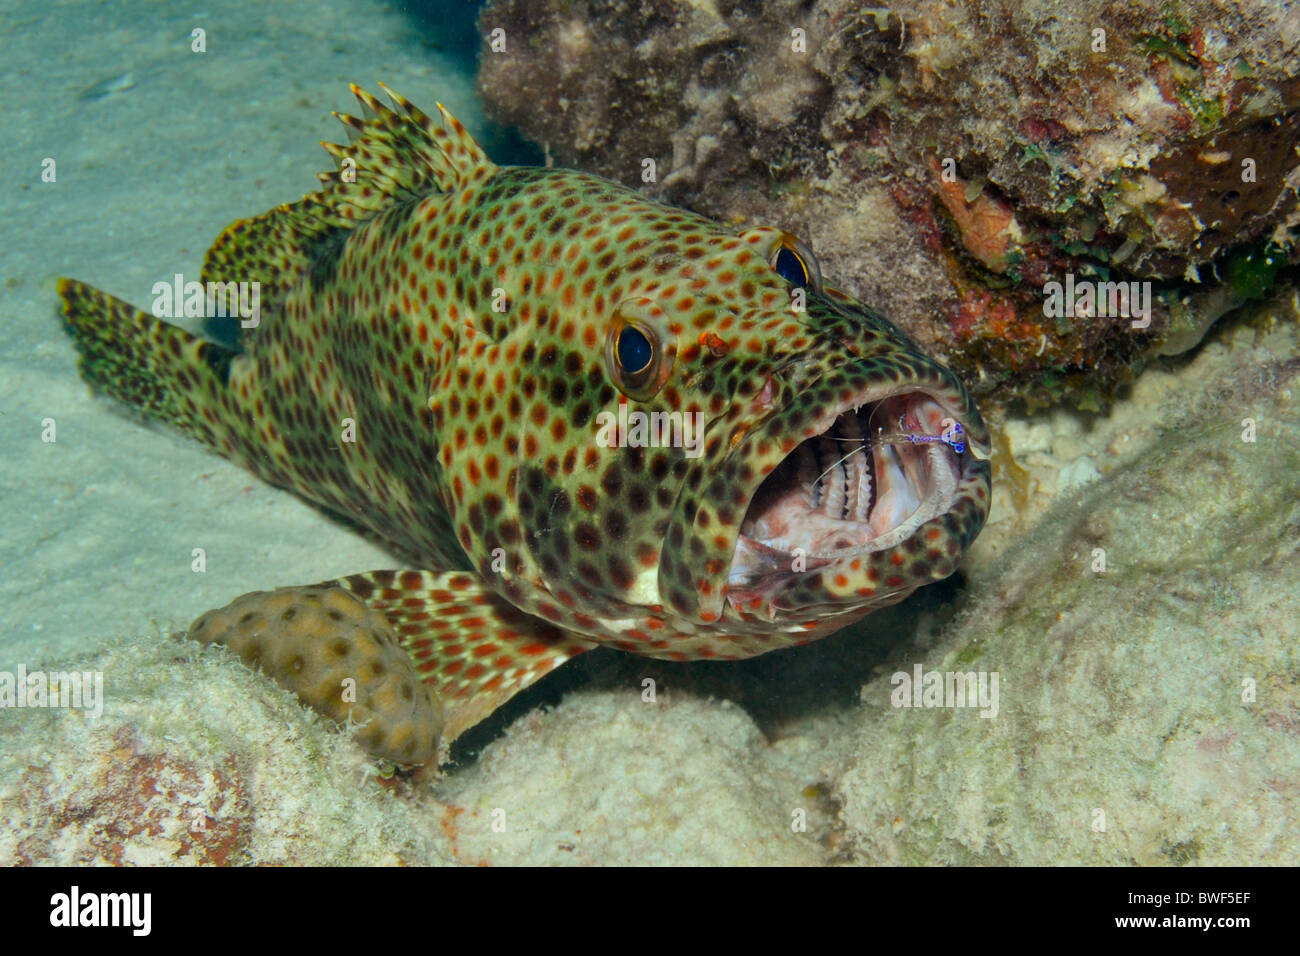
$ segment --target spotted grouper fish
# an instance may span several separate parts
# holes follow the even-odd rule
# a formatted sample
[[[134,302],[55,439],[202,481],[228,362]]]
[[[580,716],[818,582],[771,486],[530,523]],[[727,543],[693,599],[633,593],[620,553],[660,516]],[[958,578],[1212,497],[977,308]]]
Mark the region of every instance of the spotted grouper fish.
[[[599,645],[674,661],[745,658],[821,638],[952,573],[985,521],[991,491],[985,426],[961,382],[876,312],[825,283],[811,250],[779,227],[732,229],[595,176],[557,169],[496,166],[442,106],[433,118],[385,88],[391,107],[353,86],[365,118],[340,115],[351,144],[326,146],[337,162],[313,195],[228,227],[205,256],[202,283],[258,282],[260,308],[234,348],[199,337],[74,280],[60,280],[59,291],[86,382],[374,535],[411,567],[360,573],[298,591],[315,616],[289,638],[277,631],[292,613],[280,591],[271,612],[225,615],[228,627],[244,626],[241,652],[337,719],[395,709],[400,724],[417,687],[441,714],[432,732],[404,735],[388,756],[406,764],[427,759],[439,730],[444,745],[553,668]],[[348,664],[355,645],[332,637],[348,628],[367,633],[370,666]],[[369,695],[395,668],[404,675],[385,703]],[[352,699],[340,701],[340,674],[355,676]]]

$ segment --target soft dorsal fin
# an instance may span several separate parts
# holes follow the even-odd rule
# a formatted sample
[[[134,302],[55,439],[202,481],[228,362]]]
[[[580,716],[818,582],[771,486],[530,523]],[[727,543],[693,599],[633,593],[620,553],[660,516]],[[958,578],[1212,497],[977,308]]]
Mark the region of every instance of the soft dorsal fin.
[[[259,281],[261,310],[266,316],[277,313],[289,291],[309,273],[317,259],[348,232],[396,204],[408,203],[433,192],[453,191],[489,177],[497,169],[461,123],[438,103],[439,123],[404,98],[379,84],[394,104],[391,108],[354,84],[349,87],[361,105],[364,119],[334,112],[348,131],[349,145],[321,144],[338,162],[338,168],[318,175],[324,187],[295,203],[282,205],[260,216],[235,222],[216,239],[204,259],[202,282]]]

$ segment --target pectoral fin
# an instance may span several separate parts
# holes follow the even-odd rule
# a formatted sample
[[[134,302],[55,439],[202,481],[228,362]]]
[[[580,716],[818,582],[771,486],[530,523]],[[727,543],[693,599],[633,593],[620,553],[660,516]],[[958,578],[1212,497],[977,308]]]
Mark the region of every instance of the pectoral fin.
[[[376,571],[309,586],[246,594],[220,610],[208,612],[195,621],[186,636],[204,643],[221,643],[295,693],[307,706],[336,721],[363,725],[356,738],[373,755],[402,764],[423,764],[436,753],[445,755],[450,742],[551,670],[596,645],[519,611],[471,575],[463,572]]]
[[[333,583],[348,589],[373,608],[382,612],[397,632],[400,644],[406,649],[423,681],[435,690],[446,711],[443,741],[449,743],[496,710],[516,694],[567,661],[593,648],[597,645],[515,608],[471,574],[463,572],[380,571],[348,576]]]

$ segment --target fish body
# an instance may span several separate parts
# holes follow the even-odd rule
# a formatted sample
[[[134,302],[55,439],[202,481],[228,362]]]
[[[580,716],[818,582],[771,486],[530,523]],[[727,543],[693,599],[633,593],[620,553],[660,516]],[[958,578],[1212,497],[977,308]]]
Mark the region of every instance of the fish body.
[[[260,310],[235,349],[200,338],[76,281],[60,280],[63,309],[88,382],[373,534],[412,568],[356,574],[332,583],[386,614],[417,671],[446,701],[451,738],[558,664],[598,644],[671,660],[743,658],[819,638],[952,573],[986,518],[989,499],[988,435],[963,384],[877,313],[824,283],[813,255],[801,242],[776,227],[735,230],[586,173],[494,165],[449,113],[432,118],[390,91],[391,107],[354,87],[366,118],[341,117],[353,141],[327,147],[339,163],[316,194],[227,228],[206,256],[203,282],[258,282]]]

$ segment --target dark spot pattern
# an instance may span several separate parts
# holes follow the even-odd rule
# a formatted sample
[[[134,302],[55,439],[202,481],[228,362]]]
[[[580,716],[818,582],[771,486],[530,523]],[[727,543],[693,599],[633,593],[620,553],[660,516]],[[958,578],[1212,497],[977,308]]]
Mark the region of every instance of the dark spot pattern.
[[[185,378],[180,415],[199,438],[267,479],[364,528],[415,567],[466,574],[519,611],[589,639],[667,658],[744,657],[825,635],[951,571],[982,525],[989,505],[988,467],[971,468],[951,509],[898,546],[799,574],[773,592],[768,607],[750,610],[727,602],[728,573],[745,513],[757,485],[848,396],[905,388],[924,390],[961,419],[976,442],[984,430],[968,394],[952,373],[925,356],[879,314],[831,288],[809,288],[804,311],[791,309],[790,283],[770,265],[782,231],[764,225],[742,231],[660,204],[597,176],[563,170],[479,165],[462,171],[455,190],[439,186],[449,161],[402,164],[391,197],[375,193],[379,180],[332,186],[330,211],[305,248],[264,253],[286,278],[261,326],[246,337],[243,353],[217,358],[222,374]],[[630,317],[670,360],[650,397],[627,399],[611,366],[610,330]],[[403,148],[406,120],[381,105],[346,152],[381,167]],[[370,601],[416,582],[376,574],[356,579],[355,594]],[[620,425],[631,418],[652,422],[674,441],[640,446]],[[289,241],[254,219],[225,241]],[[477,148],[461,127],[435,144],[460,160]],[[311,216],[310,205],[284,215]]]

